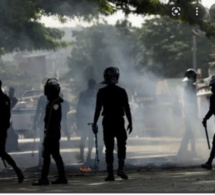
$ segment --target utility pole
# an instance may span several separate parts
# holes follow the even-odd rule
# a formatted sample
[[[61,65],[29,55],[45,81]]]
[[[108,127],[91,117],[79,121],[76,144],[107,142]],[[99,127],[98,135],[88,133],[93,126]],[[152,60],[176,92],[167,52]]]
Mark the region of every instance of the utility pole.
[[[196,35],[193,35],[193,49],[192,47],[193,55],[193,69],[196,70],[197,70],[197,58],[196,60],[197,46]]]

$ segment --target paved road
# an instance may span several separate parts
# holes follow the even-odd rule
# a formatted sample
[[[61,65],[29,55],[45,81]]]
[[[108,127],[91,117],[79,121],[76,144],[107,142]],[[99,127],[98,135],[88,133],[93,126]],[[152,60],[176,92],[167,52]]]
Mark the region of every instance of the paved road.
[[[17,184],[16,178],[12,169],[10,168],[5,169],[2,162],[0,160],[0,192],[86,192],[84,193],[93,192],[181,192],[182,188],[186,192],[195,192],[193,186],[201,183],[203,176],[209,184],[214,183],[212,173],[208,176],[206,175],[210,173],[200,169],[199,165],[205,161],[209,153],[204,139],[197,140],[197,151],[199,151],[199,157],[192,157],[188,155],[186,159],[181,159],[176,156],[180,143],[180,139],[163,137],[165,138],[136,138],[134,137],[129,139],[127,149],[126,171],[128,171],[130,178],[128,181],[124,181],[117,177],[115,182],[104,182],[105,173],[104,152],[102,156],[100,156],[101,161],[100,162],[99,172],[94,173],[93,169],[94,163],[93,158],[91,166],[88,164],[92,170],[89,172],[84,173],[79,170],[80,167],[85,167],[86,165],[77,163],[76,155],[78,154],[78,148],[79,138],[73,138],[69,143],[64,137],[61,142],[61,151],[69,181],[69,185],[52,186],[48,186],[40,188],[31,186],[31,182],[38,179],[40,173],[40,169],[37,165],[38,159],[37,150],[32,157],[32,153],[33,139],[25,139],[19,140],[20,151],[10,153],[17,163],[24,171],[26,178],[23,184]],[[55,164],[52,164],[50,171],[50,181],[56,174],[56,169]],[[192,187],[187,184],[186,178],[192,181]],[[36,145],[39,145],[39,140],[37,140]],[[117,164],[115,162],[115,169],[117,168]],[[167,188],[161,187],[167,185]],[[209,189],[211,190],[215,189],[211,187]],[[92,153],[96,153],[94,149]],[[188,176],[192,176],[196,176],[191,178]],[[201,189],[204,191],[203,186]]]
[[[196,193],[215,192],[215,177],[213,171],[205,171],[198,168],[189,168],[185,169],[159,170],[154,169],[146,171],[144,170],[138,172],[136,171],[128,171],[129,179],[127,180],[123,180],[117,176],[115,182],[104,182],[104,173],[91,174],[93,173],[81,174],[77,175],[73,174],[68,176],[69,183],[66,185],[34,186],[30,186],[34,178],[28,178],[21,184],[17,184],[16,179],[7,179],[0,181],[0,192],[3,193],[138,193],[142,193],[146,192],[155,193],[164,193],[170,192],[174,193],[178,192],[183,193],[188,192],[186,193],[194,192]],[[53,176],[48,178],[51,180],[54,180]]]

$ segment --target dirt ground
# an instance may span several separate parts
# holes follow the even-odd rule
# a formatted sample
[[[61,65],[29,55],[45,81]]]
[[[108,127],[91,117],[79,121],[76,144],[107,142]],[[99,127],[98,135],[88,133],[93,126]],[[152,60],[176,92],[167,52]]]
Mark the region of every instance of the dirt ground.
[[[113,182],[105,182],[104,178],[107,174],[103,172],[95,173],[88,173],[72,174],[68,176],[69,183],[67,185],[63,185],[35,186],[31,186],[31,183],[36,180],[37,177],[33,176],[28,176],[22,184],[18,184],[16,178],[5,178],[0,180],[0,192],[3,193],[202,193],[215,192],[215,171],[210,171],[204,170],[198,167],[194,167],[192,168],[174,168],[166,170],[158,169],[144,170],[130,170],[127,172],[129,176],[129,180],[123,180],[117,176],[114,178],[117,179]],[[50,181],[56,178],[49,176]]]

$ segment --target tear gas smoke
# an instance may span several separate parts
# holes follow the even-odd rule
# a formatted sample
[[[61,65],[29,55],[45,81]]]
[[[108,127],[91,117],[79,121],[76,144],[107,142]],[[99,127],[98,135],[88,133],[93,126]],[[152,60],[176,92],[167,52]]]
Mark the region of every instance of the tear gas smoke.
[[[189,119],[196,139],[196,149],[198,157],[191,158],[189,151],[184,153],[183,158],[178,158],[177,153],[180,146],[182,137],[186,127],[183,109],[184,102],[183,97],[183,92],[184,84],[182,78],[174,79],[167,79],[160,75],[147,71],[141,71],[135,67],[135,62],[131,55],[127,55],[127,50],[124,48],[131,46],[131,41],[127,42],[125,39],[121,40],[118,39],[116,43],[112,42],[112,38],[117,36],[113,33],[118,33],[118,29],[111,32],[103,33],[106,37],[112,47],[101,48],[97,48],[99,63],[102,57],[109,54],[109,58],[104,58],[103,63],[92,66],[86,67],[82,64],[76,66],[72,66],[71,84],[75,84],[79,91],[86,89],[89,78],[94,78],[98,83],[97,88],[103,87],[100,83],[103,79],[103,70],[113,64],[120,69],[120,77],[118,85],[126,89],[129,98],[133,121],[133,132],[128,136],[127,145],[127,157],[126,164],[133,166],[145,166],[151,163],[155,165],[161,166],[167,163],[180,166],[199,165],[199,161],[207,158],[208,152],[203,128],[201,125],[201,119],[205,114],[207,110],[207,105],[205,105],[198,119],[191,115]],[[62,133],[62,145],[61,149],[63,158],[66,165],[69,165],[77,163],[76,155],[79,154],[79,137],[75,137],[68,143]],[[103,139],[101,120],[103,116],[100,116],[99,127],[99,147],[103,147]],[[67,125],[75,135],[74,117],[70,117]],[[72,110],[75,110],[77,100],[71,99],[71,96],[66,96],[66,98],[73,106]],[[105,157],[103,148],[103,155],[100,154],[100,166],[105,168]],[[28,164],[29,167],[37,163],[35,157]],[[71,88],[72,85],[65,85],[63,92]],[[19,142],[23,150],[24,140],[20,139]],[[85,123],[92,122],[93,118],[89,118]],[[212,139],[212,131],[208,134]],[[95,151],[94,147],[92,158],[94,157]],[[40,144],[38,138],[36,144]],[[21,164],[21,159],[17,158]],[[74,55],[69,58],[73,59]],[[58,64],[55,69],[58,69]],[[91,131],[90,126],[88,131]],[[117,161],[115,157],[115,164]],[[75,113],[71,112],[71,115]]]

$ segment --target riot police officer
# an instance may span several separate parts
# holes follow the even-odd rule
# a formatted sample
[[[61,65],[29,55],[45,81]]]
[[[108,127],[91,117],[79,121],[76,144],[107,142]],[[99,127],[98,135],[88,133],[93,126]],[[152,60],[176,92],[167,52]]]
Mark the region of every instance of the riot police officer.
[[[213,76],[212,76],[211,80],[209,85],[210,85],[212,93],[213,93],[211,97],[210,98],[210,103],[209,110],[205,116],[202,122],[203,126],[206,127],[207,127],[207,121],[214,113],[215,115],[215,75]],[[210,170],[212,169],[212,162],[215,156],[215,136],[214,134],[213,140],[213,144],[211,152],[207,162],[204,164],[202,164],[202,167]]]
[[[106,159],[108,176],[105,179],[105,181],[115,181],[113,170],[113,162],[114,138],[118,139],[117,140],[118,152],[118,166],[117,175],[124,179],[128,179],[128,177],[124,171],[124,161],[126,157],[126,146],[127,134],[124,125],[124,114],[126,114],[127,119],[129,123],[127,129],[131,134],[132,130],[132,120],[128,98],[126,91],[122,88],[116,85],[118,83],[119,75],[119,69],[114,67],[110,67],[104,70],[104,80],[102,83],[108,85],[100,89],[97,94],[95,114],[94,117],[93,130],[95,134],[97,130],[97,122],[101,111],[103,107],[102,113],[103,119],[102,123],[103,125],[104,142],[106,149]]]
[[[197,105],[196,86],[197,73],[196,72],[194,69],[188,69],[185,74],[185,78],[182,80],[187,83],[186,84],[183,95],[183,107],[185,118],[185,132],[182,138],[181,144],[178,152],[178,156],[181,157],[186,156],[185,154],[189,153],[188,152],[188,145],[190,140],[191,146],[191,156],[195,157],[196,155],[195,138],[194,129],[194,125],[197,118],[198,109]]]
[[[8,96],[2,91],[2,82],[0,79],[0,119],[1,117],[0,126],[1,129],[0,134],[0,156],[4,162],[4,159],[8,164],[12,166],[17,175],[19,184],[20,183],[22,183],[24,179],[24,176],[20,168],[18,168],[15,162],[11,157],[5,150],[5,147],[7,135],[7,131],[10,126],[10,119],[11,115],[10,108],[10,100]]]
[[[64,165],[63,162],[62,158],[60,154],[60,145],[59,141],[60,141],[61,134],[60,130],[61,130],[61,105],[63,101],[63,99],[59,96],[60,90],[60,85],[57,79],[53,78],[52,79],[48,79],[45,85],[44,90],[44,94],[46,95],[48,102],[46,107],[45,120],[44,118],[45,125],[43,147],[43,164],[42,169],[41,176],[38,182],[37,183],[33,183],[33,185],[49,185],[48,175],[49,171],[50,163],[50,158],[51,154],[54,159],[58,169],[58,177],[56,181],[52,182],[52,184],[67,184],[67,179],[65,175]]]

